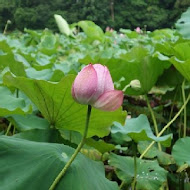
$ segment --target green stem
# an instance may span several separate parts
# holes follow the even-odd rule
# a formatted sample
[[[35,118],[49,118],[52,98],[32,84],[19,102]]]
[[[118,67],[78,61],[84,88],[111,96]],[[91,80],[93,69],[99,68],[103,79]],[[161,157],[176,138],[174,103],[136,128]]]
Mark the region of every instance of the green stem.
[[[137,152],[137,146],[135,142],[133,143],[133,147],[134,161],[134,178],[132,184],[132,190],[135,190],[136,188],[136,184],[137,170],[137,160],[136,156]]]
[[[158,128],[154,113],[149,101],[147,95],[145,95],[145,97],[149,111],[150,111],[154,126],[155,130],[156,136],[158,135]],[[162,150],[161,145],[158,141],[158,148],[161,152]]]
[[[124,188],[125,182],[123,180],[119,187],[120,190],[122,190],[123,186]]]
[[[8,23],[6,23],[3,33],[5,35],[7,31],[8,27]]]
[[[5,134],[7,136],[11,128],[12,123],[10,122],[8,126],[7,130]]]
[[[185,176],[183,171],[181,174],[180,172],[179,179],[179,188],[180,190],[184,190],[184,180]]]
[[[182,113],[180,116],[180,120],[179,118],[180,122],[179,120],[179,125],[178,138],[181,138],[181,134],[182,122]]]
[[[49,190],[54,190],[56,186],[59,182],[66,172],[67,170],[70,166],[80,151],[83,146],[85,142],[88,130],[89,123],[91,112],[91,107],[92,106],[88,105],[87,115],[85,128],[84,132],[83,137],[80,143],[75,151],[68,162],[66,164],[59,174],[58,175],[50,187]]]
[[[100,161],[104,162],[103,161],[104,156],[103,158],[104,154],[105,153],[102,153],[100,159]]]
[[[13,126],[13,134],[12,132],[13,136],[15,133],[15,129],[16,131],[15,126]]]
[[[184,124],[183,137],[186,137],[187,121],[187,117],[186,106],[184,108]],[[183,103],[184,103],[186,99],[185,94],[185,79],[182,84],[182,93]]]
[[[171,120],[174,108],[176,98],[178,90],[180,89],[177,87],[175,93],[173,100],[173,102],[171,108],[170,115],[169,116],[169,120],[167,121],[170,121]]]
[[[127,88],[131,87],[131,85],[129,84],[125,86],[122,91],[125,92]]]
[[[190,95],[189,93],[188,97],[185,102],[181,108],[178,112],[168,124],[164,126],[164,127],[159,133],[157,136],[158,137],[160,137],[165,131],[177,118],[181,113],[187,104],[190,99]],[[140,158],[142,159],[144,156],[154,144],[155,142],[154,140],[146,149],[141,155]]]

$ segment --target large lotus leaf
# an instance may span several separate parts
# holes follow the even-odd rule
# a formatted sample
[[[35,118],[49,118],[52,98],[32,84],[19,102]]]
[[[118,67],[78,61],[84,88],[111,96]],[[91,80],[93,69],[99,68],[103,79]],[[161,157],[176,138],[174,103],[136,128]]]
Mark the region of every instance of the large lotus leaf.
[[[10,72],[10,71],[9,67],[5,67],[1,72],[0,75],[0,84],[3,85],[3,77],[5,73]],[[1,69],[0,68],[0,70],[1,70]]]
[[[189,81],[190,81],[190,74],[189,76],[190,70],[190,56],[189,51],[190,53],[190,43],[189,43],[185,42],[187,43],[183,43],[177,44],[174,48],[174,56],[170,58],[170,61],[183,76]]]
[[[168,86],[171,87],[176,87],[177,85],[181,85],[184,79],[184,78],[176,68],[172,65],[169,69],[165,70],[163,74],[160,76],[157,82],[157,85],[161,87],[166,86],[166,91],[170,90],[169,89]],[[167,81],[166,79],[167,77]]]
[[[10,46],[7,44],[6,40],[2,40],[1,42],[0,40],[0,50],[4,52],[4,53],[8,53],[9,52],[10,53],[12,51]]]
[[[170,165],[175,163],[174,159],[171,155],[164,152],[158,150],[157,145],[154,144],[150,149],[144,156],[144,158],[155,158],[157,155],[157,159],[159,163],[159,164],[164,165]],[[150,144],[150,142],[148,141],[140,141],[138,144],[138,152],[139,150],[140,154],[142,154]]]
[[[10,71],[16,75],[19,76],[25,76],[26,74],[25,72],[23,63],[16,60],[15,61],[15,57],[13,53],[9,53],[5,55],[1,55],[0,58],[0,69],[2,69],[6,67],[9,67]]]
[[[172,155],[169,154],[164,152],[158,151],[157,159],[160,165],[168,165],[175,164],[175,161]]]
[[[1,155],[0,164],[0,185],[1,189],[6,190],[13,190],[17,189],[22,190],[32,190],[36,189],[47,190],[51,185],[56,177],[70,158],[74,151],[74,149],[70,147],[66,146],[62,144],[48,143],[43,143],[35,142],[4,136],[0,136],[0,157]],[[56,190],[100,190],[118,190],[118,186],[113,182],[111,182],[105,178],[103,163],[93,161],[79,153],[75,160],[67,171],[67,172],[58,184]]]
[[[185,43],[180,43],[174,46],[173,51],[174,56],[178,59],[182,61],[186,61],[186,60],[190,59],[190,53],[189,55],[190,47],[190,42],[183,42]]]
[[[12,115],[12,118],[11,116],[10,120],[15,126],[19,131],[25,131],[33,129],[48,129],[49,127],[49,123],[46,119],[38,117],[38,116],[31,114],[27,114],[29,115]]]
[[[36,65],[34,64],[33,66],[37,66],[35,67],[40,69],[39,70],[48,68],[49,67],[53,65],[55,63],[53,62],[52,61],[52,57],[39,52],[38,52],[34,58],[36,61]],[[54,59],[53,60],[54,62]]]
[[[45,54],[50,55],[55,54],[57,50],[56,50],[58,45],[57,41],[56,36],[50,33],[48,34],[46,34],[42,36],[41,41],[39,45],[39,47],[40,51],[44,53]]]
[[[124,126],[123,126],[119,123],[115,122],[114,125],[115,125],[112,129],[112,134],[115,133],[119,133],[123,134],[123,136],[127,135],[132,139],[137,142],[142,141],[152,140],[158,142],[167,147],[169,147],[171,144],[172,134],[167,135],[160,137],[156,137],[153,133],[151,129],[150,124],[148,120],[146,115],[141,114],[139,117],[130,119],[127,119]]]
[[[156,43],[155,46],[155,51],[156,51],[164,55],[168,56],[173,55],[173,49],[171,48],[172,44],[170,42],[166,41],[162,42],[163,43],[160,42]]]
[[[157,161],[144,160],[140,159],[137,158],[137,170],[136,183],[137,181],[136,188],[138,190],[142,189],[145,190],[158,190],[167,179],[167,171],[160,167]],[[119,178],[127,184],[128,184],[132,183],[134,176],[134,158],[131,157],[119,156],[115,154],[111,154],[109,158],[110,158],[110,162],[109,163],[110,165],[115,167],[116,169],[116,173]]]
[[[45,80],[50,80],[53,74],[53,73],[52,69],[45,69],[38,71],[35,69],[31,67],[29,68],[28,68],[25,70],[28,77],[31,78]]]
[[[39,45],[40,48],[50,49],[54,48],[54,47],[56,44],[56,36],[52,34],[48,33],[50,34],[46,34],[42,36],[41,41]]]
[[[40,70],[52,68],[52,64],[53,65],[55,61],[55,57],[49,56],[44,54],[40,52],[39,52],[36,54],[25,54],[21,52],[20,53],[23,57],[31,66],[37,70]]]
[[[179,72],[189,81],[190,81],[190,74],[189,76],[190,70],[190,59],[186,61],[182,61],[176,58],[177,57],[172,57],[170,60]]]
[[[175,25],[178,32],[185,38],[190,39],[190,8],[188,8],[187,11],[182,14],[180,19],[177,21]]]
[[[23,63],[24,67],[28,68],[29,67],[31,66],[29,62],[24,58],[25,57],[20,54],[20,50],[18,50],[19,52],[18,53],[14,53],[15,57],[17,61]]]
[[[104,34],[101,28],[93,22],[91,21],[80,21],[79,23],[78,21],[78,26],[80,26],[83,30],[85,34],[86,34],[88,38],[92,40],[96,40],[103,41],[104,39]]]
[[[187,165],[190,166],[190,137],[184,137],[186,138],[182,138],[177,141],[173,147],[172,154],[176,162],[179,166],[181,166],[185,164],[189,164]]]
[[[117,144],[122,145],[126,144],[126,142],[129,142],[133,140],[129,137],[129,136],[124,133],[120,133],[120,131],[117,131],[117,126],[119,125],[120,127],[120,124],[115,122],[112,128],[111,129],[111,138],[113,142]]]
[[[64,78],[58,83],[54,83],[41,80],[29,79],[22,77],[13,77],[10,73],[4,74],[4,81],[7,85],[11,85],[23,91],[39,109],[43,115],[50,123],[52,125],[59,129],[65,129],[77,131],[83,134],[86,119],[87,105],[81,105],[75,102],[72,97],[71,92],[71,88],[74,77],[73,75],[69,75]],[[109,132],[109,128],[111,124],[115,121],[124,122],[127,113],[121,111],[121,108],[113,112],[106,112],[95,109],[92,110],[88,134],[88,138],[89,137],[96,135],[101,137],[107,135]]]
[[[50,81],[54,82],[58,82],[65,76],[63,72],[60,70],[55,70],[53,73],[52,77],[51,77]]]
[[[32,107],[26,104],[25,100],[22,98],[16,98],[16,96],[11,93],[11,92],[8,88],[4,86],[0,86],[0,116],[4,116],[16,114],[22,115],[24,114],[31,113],[32,111]]]

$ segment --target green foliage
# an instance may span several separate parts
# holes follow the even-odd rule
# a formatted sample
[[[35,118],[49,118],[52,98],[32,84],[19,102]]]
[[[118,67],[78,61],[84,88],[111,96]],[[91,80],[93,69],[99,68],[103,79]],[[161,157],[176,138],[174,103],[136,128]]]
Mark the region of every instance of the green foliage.
[[[137,159],[137,176],[136,182],[137,180],[136,189],[138,190],[142,189],[146,190],[155,189],[159,189],[166,180],[167,171],[160,167],[157,161],[152,161]],[[114,166],[116,169],[116,173],[118,177],[128,185],[131,183],[134,177],[134,159],[130,157],[119,156],[114,154],[111,154],[109,160],[110,158],[110,165]]]
[[[167,188],[166,183],[170,189],[188,187],[189,183],[189,137],[181,138],[189,135],[190,105],[186,104],[190,99],[189,68],[189,40],[184,38],[177,30],[163,29],[152,32],[141,31],[140,33],[126,29],[119,30],[122,34],[112,31],[104,32],[95,22],[83,20],[68,26],[69,35],[61,34],[55,34],[47,29],[40,31],[25,29],[25,33],[16,32],[6,35],[0,33],[0,151],[0,179],[0,184],[3,189],[48,189],[68,161],[81,140],[85,125],[87,106],[76,103],[71,96],[71,87],[75,76],[84,66],[90,63],[100,63],[108,67],[112,76],[115,88],[125,91],[123,107],[113,112],[104,112],[93,108],[90,120],[88,133],[81,150],[57,185],[56,189],[80,189],[84,190],[93,189],[118,189],[116,183],[109,181],[115,181],[120,185],[122,190],[136,186],[136,189],[156,190],[160,188]],[[49,6],[55,7],[54,2],[48,4],[44,1],[19,1],[20,8],[27,6],[31,10],[40,3],[44,3],[44,7]],[[129,1],[129,4],[140,8],[149,5],[149,1],[137,0],[139,1]],[[152,1],[155,7],[160,2],[169,8],[173,6],[173,1],[166,1]],[[131,87],[131,80],[139,80],[141,85],[137,90]],[[134,158],[135,154],[137,158],[137,174],[135,183],[135,169]],[[54,1],[60,3],[60,9],[65,6],[69,9],[69,1],[62,4],[58,1]],[[85,4],[92,5],[96,1],[86,1]],[[127,119],[125,110],[129,111]],[[107,178],[103,175],[105,168]],[[61,15],[66,18],[62,11]],[[150,106],[146,107],[149,101]],[[98,163],[91,160],[98,160]]]
[[[101,28],[93,23],[94,22],[88,21],[80,21],[79,23],[78,21],[78,26],[80,26],[83,30],[85,34],[86,34],[88,38],[93,40],[93,41],[97,39],[98,40],[102,42],[104,38],[104,34]]]
[[[127,119],[124,126],[121,125],[121,124],[114,122],[115,126],[112,129],[112,134],[117,133],[121,133],[123,136],[124,137],[128,135],[128,136],[136,142],[149,140],[153,140],[157,142],[161,142],[164,146],[170,146],[172,136],[170,135],[159,137],[154,136],[150,127],[150,125],[146,116],[145,115],[141,115],[137,118],[135,118],[128,120]]]
[[[170,60],[179,72],[189,81],[190,81],[190,75],[189,77],[190,67],[190,57],[189,53],[190,49],[190,43],[188,42],[184,43],[177,44],[174,48],[174,55]]]
[[[15,124],[13,125],[20,131],[25,131],[35,129],[45,129],[49,128],[49,124],[48,121],[43,118],[41,118],[33,114],[29,114],[27,115],[13,115],[11,119],[10,117],[11,122]]]
[[[27,105],[24,99],[22,98],[18,98],[13,94],[12,94],[10,90],[4,86],[0,86],[0,116],[6,116],[14,114],[21,114],[31,113],[32,109],[30,105]]]
[[[187,164],[189,168],[190,166],[190,156],[189,151],[190,141],[190,137],[185,137],[187,138],[182,138],[177,141],[173,147],[172,154],[178,165],[179,166],[183,166],[181,165]]]
[[[74,149],[70,147],[64,145],[52,143],[42,143],[23,140],[4,136],[0,136],[0,144],[1,142],[0,153],[1,157],[0,164],[1,169],[0,172],[1,181],[0,182],[0,186],[5,190],[9,190],[18,189],[23,190],[27,187],[28,190],[38,189],[47,190],[57,175],[73,153]],[[56,189],[59,190],[63,189],[70,190],[82,190],[86,189],[99,190],[105,189],[106,190],[118,190],[116,183],[110,181],[105,178],[104,171],[102,163],[98,163],[87,158],[83,155],[79,154],[76,160],[69,169],[69,173],[62,179]],[[9,178],[5,175],[9,170]],[[73,179],[75,180],[73,183]]]

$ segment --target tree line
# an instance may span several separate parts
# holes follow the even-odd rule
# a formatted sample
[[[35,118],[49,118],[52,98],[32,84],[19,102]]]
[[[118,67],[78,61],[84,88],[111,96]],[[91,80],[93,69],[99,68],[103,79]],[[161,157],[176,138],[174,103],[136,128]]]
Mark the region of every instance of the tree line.
[[[0,0],[0,30],[2,31],[6,24],[7,20],[11,20],[10,30],[16,29],[23,30],[24,28],[35,29],[41,29],[48,28],[53,30],[57,30],[53,15],[58,14],[62,16],[67,20],[69,24],[77,22],[81,20],[91,20],[93,21],[104,29],[109,26],[117,30],[120,28],[134,29],[138,26],[142,28],[146,26],[148,30],[152,30],[156,29],[161,28],[173,27],[176,20],[180,17],[181,13],[185,11],[190,5],[190,0],[100,0],[53,0],[7,0]]]

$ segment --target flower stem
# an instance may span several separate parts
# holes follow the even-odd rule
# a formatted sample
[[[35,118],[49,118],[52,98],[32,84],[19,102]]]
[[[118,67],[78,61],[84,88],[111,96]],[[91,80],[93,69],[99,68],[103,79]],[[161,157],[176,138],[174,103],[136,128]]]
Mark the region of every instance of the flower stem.
[[[49,190],[54,190],[56,186],[59,182],[66,172],[67,170],[70,166],[80,151],[83,146],[85,142],[88,130],[89,123],[91,112],[91,108],[92,108],[89,104],[88,106],[87,115],[85,128],[84,133],[82,139],[80,143],[73,154],[70,159],[66,164],[59,174],[58,175],[50,187]]]
[[[155,130],[156,136],[158,136],[158,128],[154,113],[149,101],[147,95],[145,95],[145,97],[149,111],[150,111],[154,126]],[[161,145],[158,141],[158,148],[161,152],[162,150]]]
[[[170,121],[171,120],[174,108],[176,97],[179,89],[177,85],[177,88],[176,88],[174,96],[173,101],[171,108],[170,115],[169,116],[169,120],[167,121]]]
[[[7,130],[5,134],[7,136],[11,128],[12,123],[10,122],[8,126]]]
[[[123,180],[119,187],[120,190],[122,190],[123,186],[124,188],[125,182]]]
[[[124,92],[125,92],[127,88],[131,87],[131,85],[129,84],[125,86],[122,90]]]
[[[137,152],[137,145],[134,141],[133,143],[133,147],[132,150],[133,148],[134,160],[134,178],[132,184],[132,190],[135,190],[136,189],[136,185],[137,171],[137,160],[136,156]]]
[[[184,124],[183,137],[186,137],[187,121],[187,117],[186,106],[184,108]],[[185,94],[185,79],[182,84],[182,94],[183,102],[184,104],[186,99]]]
[[[8,27],[9,23],[8,25],[8,22],[7,22],[4,29],[3,34],[4,36],[6,34]]]
[[[160,137],[165,131],[177,118],[181,113],[187,104],[190,99],[190,95],[189,93],[188,97],[181,108],[178,112],[168,124],[164,126],[164,127],[159,133],[157,136],[158,137]],[[154,145],[155,141],[153,141],[146,149],[141,155],[140,158],[142,159],[146,153],[150,150],[150,148]]]

